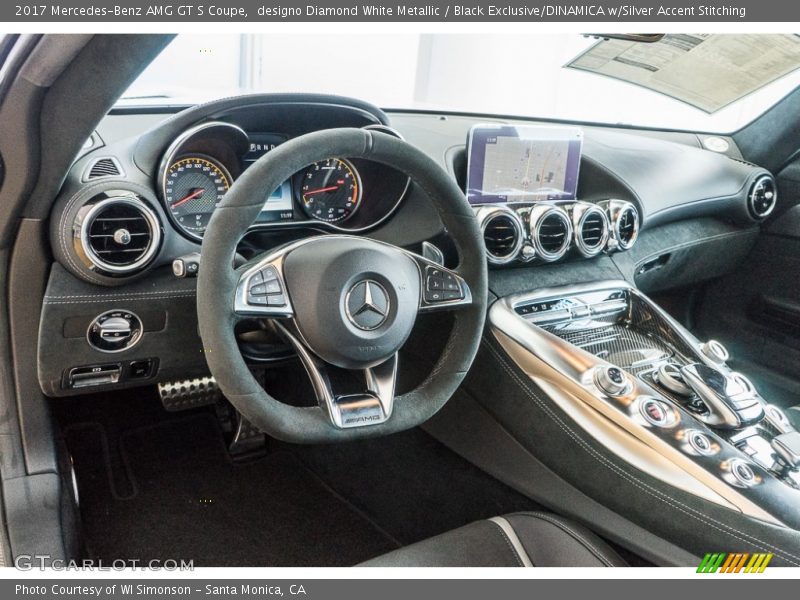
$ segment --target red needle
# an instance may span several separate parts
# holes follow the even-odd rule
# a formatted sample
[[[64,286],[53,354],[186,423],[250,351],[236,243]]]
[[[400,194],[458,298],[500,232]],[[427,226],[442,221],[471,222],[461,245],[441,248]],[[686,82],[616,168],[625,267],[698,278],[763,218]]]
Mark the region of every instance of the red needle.
[[[331,186],[313,190],[306,191],[305,193],[306,195],[310,195],[320,193],[331,191],[338,189],[341,186],[337,185],[333,185],[335,186]]]
[[[205,188],[199,188],[192,193],[185,197],[179,200],[170,206],[173,208],[177,207],[187,202],[200,196],[205,192]]]

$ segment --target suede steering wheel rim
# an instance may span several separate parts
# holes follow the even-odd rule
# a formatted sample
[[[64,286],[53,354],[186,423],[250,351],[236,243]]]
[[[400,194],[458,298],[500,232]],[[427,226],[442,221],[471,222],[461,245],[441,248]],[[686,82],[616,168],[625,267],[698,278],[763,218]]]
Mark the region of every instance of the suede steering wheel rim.
[[[325,443],[386,435],[417,426],[435,414],[454,394],[475,358],[484,327],[487,299],[487,270],[481,233],[474,212],[455,182],[433,159],[404,141],[377,131],[347,128],[315,132],[287,141],[258,160],[234,183],[210,219],[203,242],[197,288],[198,323],[209,368],[224,395],[251,423],[272,437],[295,443]],[[406,173],[430,198],[457,250],[459,265],[450,271],[405,250],[365,238],[330,235],[314,236],[237,269],[233,268],[237,245],[262,209],[266,190],[275,189],[308,164],[336,157],[361,158],[385,164]],[[286,332],[296,325],[293,339],[307,369],[328,362],[349,368],[363,367],[372,388],[391,393],[391,402],[375,404],[373,396],[383,397],[375,390],[361,398],[329,398],[330,407],[294,407],[276,400],[255,380],[238,348],[233,326],[242,318],[270,309],[247,306],[254,273],[258,277],[274,266],[286,297],[286,308],[264,314]],[[454,324],[443,352],[424,381],[416,389],[395,398],[396,353],[409,334],[418,310],[454,310]],[[369,332],[353,319],[348,303],[353,293],[366,291],[365,307],[374,295],[385,295],[385,304],[375,311],[384,322]],[[459,282],[462,300],[435,303],[426,292],[425,283],[432,273]],[[348,318],[330,318],[327,324],[315,323],[312,309],[330,305]],[[325,270],[314,271],[311,253],[328,257]],[[383,420],[357,422],[351,415],[377,415],[383,407]],[[349,342],[328,344],[337,332]],[[349,411],[346,418],[331,416],[343,407]],[[416,301],[420,302],[412,318],[409,297]],[[318,286],[310,279],[315,273],[326,282]],[[314,292],[305,293],[304,282],[310,282]],[[342,281],[330,279],[341,273]]]

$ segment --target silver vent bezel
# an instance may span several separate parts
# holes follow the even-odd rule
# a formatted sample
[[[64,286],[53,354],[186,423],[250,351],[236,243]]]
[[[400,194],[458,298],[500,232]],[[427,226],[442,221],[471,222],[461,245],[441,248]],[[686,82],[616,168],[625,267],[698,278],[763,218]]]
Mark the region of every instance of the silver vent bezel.
[[[125,172],[120,162],[116,157],[110,156],[103,156],[92,159],[84,170],[81,179],[83,183],[104,179],[108,179],[117,177],[121,178],[125,178]],[[119,173],[90,177],[91,172],[97,164],[102,161],[111,161]]]
[[[524,242],[525,234],[525,229],[524,224],[519,214],[515,211],[505,206],[488,206],[478,209],[477,215],[481,230],[481,235],[484,245],[485,253],[489,262],[495,265],[503,265],[508,264],[517,258]],[[510,219],[515,232],[515,240],[513,248],[507,256],[498,256],[490,252],[485,242],[485,235],[488,225],[494,220],[501,217]]]
[[[573,235],[574,244],[579,253],[585,257],[593,257],[599,255],[607,246],[610,234],[610,224],[607,213],[603,209],[596,205],[584,202],[576,202],[572,207]],[[602,219],[603,225],[603,230],[599,243],[593,247],[588,246],[583,239],[583,229],[589,216],[598,215]]]
[[[641,226],[641,221],[638,209],[633,203],[623,200],[615,199],[611,199],[600,203],[600,206],[604,208],[607,214],[610,225],[610,236],[608,246],[609,250],[629,250],[637,241]],[[625,243],[620,236],[620,228],[622,216],[628,211],[632,211],[634,218],[634,232],[631,238]]]
[[[536,205],[531,210],[529,214],[529,232],[530,238],[536,252],[537,257],[547,262],[552,262],[560,259],[567,253],[571,245],[573,234],[573,226],[569,214],[561,207],[554,205]],[[545,219],[554,215],[558,216],[564,224],[565,228],[564,242],[561,248],[555,252],[548,251],[542,246],[540,235],[540,229]]]
[[[133,273],[142,269],[148,265],[154,257],[160,247],[162,234],[160,221],[155,212],[143,202],[134,198],[122,197],[111,197],[91,205],[88,210],[75,225],[76,235],[84,255],[94,270],[117,275],[124,275]],[[132,207],[141,212],[150,229],[151,234],[149,246],[139,258],[127,265],[116,265],[106,262],[96,253],[89,240],[89,230],[99,213],[109,206],[122,203]]]
[[[750,187],[747,197],[748,210],[753,217],[759,220],[765,219],[767,217],[772,213],[777,204],[778,194],[777,184],[774,178],[768,174],[762,174],[755,179]],[[757,211],[755,205],[754,194],[757,188],[765,181],[769,181],[772,185],[773,191],[773,196],[772,201],[769,207],[766,211],[762,212]]]

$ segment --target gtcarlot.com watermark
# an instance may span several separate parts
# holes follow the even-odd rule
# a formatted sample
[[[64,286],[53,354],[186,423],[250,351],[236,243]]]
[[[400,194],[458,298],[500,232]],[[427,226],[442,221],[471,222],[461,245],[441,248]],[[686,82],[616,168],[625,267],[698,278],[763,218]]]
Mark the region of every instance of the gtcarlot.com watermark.
[[[53,558],[49,555],[19,555],[15,558],[14,567],[21,571],[42,570],[69,571],[123,571],[129,569],[145,571],[194,571],[194,560],[160,559],[151,560],[127,559],[117,559],[109,561],[87,559],[77,560],[68,560]]]

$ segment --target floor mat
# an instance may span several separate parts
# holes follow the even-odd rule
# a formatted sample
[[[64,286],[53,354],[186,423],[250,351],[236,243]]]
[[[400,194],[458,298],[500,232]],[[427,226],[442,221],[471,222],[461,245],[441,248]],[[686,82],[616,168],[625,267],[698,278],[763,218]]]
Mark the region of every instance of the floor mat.
[[[101,425],[70,427],[66,437],[75,463],[88,555],[104,559],[176,559],[193,560],[196,566],[348,566],[397,548],[398,542],[327,486],[289,452],[276,452],[251,463],[231,464],[212,414],[200,414],[169,422],[127,431],[119,439],[119,447],[127,478],[115,473],[107,457],[111,443]],[[131,484],[120,490],[119,479],[129,479]]]

